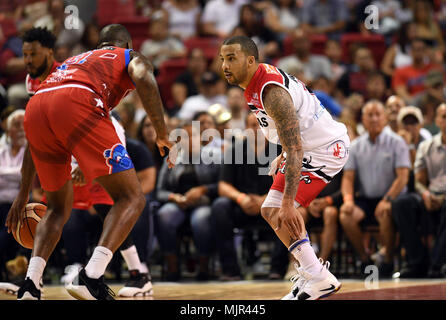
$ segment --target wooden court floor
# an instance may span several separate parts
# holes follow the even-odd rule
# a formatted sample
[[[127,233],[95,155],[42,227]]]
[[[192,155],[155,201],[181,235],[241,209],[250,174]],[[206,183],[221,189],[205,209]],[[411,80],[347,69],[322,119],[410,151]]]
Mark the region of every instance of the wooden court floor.
[[[153,296],[142,298],[135,298],[131,300],[151,299],[152,300],[278,300],[289,291],[291,282],[285,281],[242,281],[236,282],[176,283],[156,282],[153,284],[154,290]],[[341,290],[336,294],[326,299],[335,300],[446,300],[446,279],[442,280],[420,280],[400,281],[396,280],[380,281],[377,286],[370,288],[366,288],[364,281],[356,280],[341,280],[342,284]],[[74,300],[66,291],[63,286],[50,285],[44,287],[44,299],[49,300]],[[14,300],[16,297],[0,291],[0,300]],[[116,294],[121,287],[119,285],[109,285]]]

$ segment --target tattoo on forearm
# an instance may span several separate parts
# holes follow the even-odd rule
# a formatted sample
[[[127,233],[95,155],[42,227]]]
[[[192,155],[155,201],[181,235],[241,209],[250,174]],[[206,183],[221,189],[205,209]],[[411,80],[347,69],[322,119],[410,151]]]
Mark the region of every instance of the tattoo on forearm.
[[[264,105],[267,112],[275,122],[279,137],[283,148],[287,153],[286,161],[284,198],[294,199],[296,195],[301,173],[303,153],[301,139],[298,117],[291,98],[289,94],[283,89],[274,85],[268,85],[264,91]]]

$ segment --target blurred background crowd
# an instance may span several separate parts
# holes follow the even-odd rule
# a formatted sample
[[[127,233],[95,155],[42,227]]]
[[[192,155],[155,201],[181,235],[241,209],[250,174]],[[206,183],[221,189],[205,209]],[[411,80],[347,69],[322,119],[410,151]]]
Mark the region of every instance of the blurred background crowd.
[[[180,127],[190,134],[183,142],[191,146],[183,156],[210,154],[222,158],[226,152],[242,150],[245,161],[251,151],[277,152],[277,148],[257,136],[255,144],[234,134],[220,139],[202,139],[201,134],[206,129],[242,131],[259,128],[256,117],[249,111],[240,88],[228,86],[221,74],[219,48],[223,39],[232,35],[247,35],[259,46],[261,62],[273,64],[304,82],[312,90],[332,116],[346,125],[353,143],[348,164],[309,207],[305,219],[318,255],[331,261],[333,273],[346,277],[364,276],[364,266],[376,264],[382,277],[446,277],[446,100],[445,69],[446,1],[440,0],[128,0],[65,1],[59,0],[0,0],[0,111],[1,115],[0,164],[0,281],[11,280],[24,272],[31,251],[19,246],[4,227],[6,215],[18,191],[21,163],[26,140],[23,129],[23,114],[32,91],[32,80],[56,63],[85,51],[95,49],[100,29],[109,23],[121,23],[132,33],[133,47],[152,61],[166,113],[165,119],[170,131]],[[272,177],[258,173],[269,165],[257,157],[251,164],[181,164],[169,171],[155,145],[156,133],[136,94],[131,93],[117,105],[112,114],[125,132],[129,152],[148,200],[147,205],[131,235],[141,260],[151,271],[153,278],[169,281],[218,279],[222,281],[260,277],[272,279],[290,278],[289,267],[293,262],[260,215],[260,208],[272,182]],[[100,232],[101,225],[97,205],[110,204],[95,198],[94,185],[77,192],[78,199],[61,241],[49,262],[46,281],[58,282],[62,276],[69,276],[70,265],[84,264]],[[106,276],[120,281],[125,275],[122,259],[116,254]],[[38,32],[30,37],[29,31],[40,27],[52,32],[55,41],[40,40]],[[46,57],[38,61],[36,50],[25,46],[37,40]],[[30,201],[45,201],[37,180]],[[200,132],[192,131],[192,121],[200,121]]]

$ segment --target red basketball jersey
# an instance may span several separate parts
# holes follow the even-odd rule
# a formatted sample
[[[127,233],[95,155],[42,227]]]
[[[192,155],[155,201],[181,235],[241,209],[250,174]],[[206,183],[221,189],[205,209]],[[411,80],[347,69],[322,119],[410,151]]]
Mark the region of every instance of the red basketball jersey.
[[[106,105],[104,107],[110,110],[117,105],[122,98],[135,87],[127,71],[128,64],[130,61],[130,49],[126,49],[117,47],[104,47],[104,48],[88,51],[67,59],[42,83],[38,90],[39,91],[67,84],[76,84],[85,85],[101,96],[103,101]]]
[[[34,95],[38,88],[41,84],[42,83],[39,78],[31,78],[29,74],[27,74],[25,82],[26,86],[27,93],[30,95]],[[57,70],[55,69],[61,65],[62,64],[54,60],[52,67],[51,68],[50,74],[55,71]]]

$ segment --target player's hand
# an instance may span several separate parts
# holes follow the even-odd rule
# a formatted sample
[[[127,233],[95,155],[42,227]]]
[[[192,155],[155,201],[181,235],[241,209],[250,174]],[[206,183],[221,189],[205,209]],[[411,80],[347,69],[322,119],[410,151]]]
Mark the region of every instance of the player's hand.
[[[289,205],[282,203],[282,207],[280,209],[278,213],[278,222],[275,232],[285,227],[288,229],[289,234],[292,239],[299,239],[303,232],[303,228],[300,224],[296,210],[293,205]]]
[[[273,178],[274,180],[277,170],[282,162],[285,158],[284,159],[283,151],[281,154],[272,161],[270,169],[268,175],[272,176]]]
[[[159,150],[161,156],[164,157],[165,155],[165,151],[164,149],[165,147],[169,149],[169,151],[170,151],[173,145],[174,144],[170,141],[169,141],[167,136],[165,137],[156,139],[156,143]],[[176,155],[174,155],[169,152],[169,154],[167,160],[166,160],[168,163],[168,167],[171,168],[175,166],[176,159]],[[173,156],[175,156],[175,159],[173,159]]]
[[[353,201],[348,201],[343,203],[340,208],[340,211],[344,212],[348,214],[352,214],[354,209],[355,205]]]
[[[19,194],[15,199],[9,211],[7,216],[5,225],[8,229],[8,233],[17,229],[18,222],[22,220],[24,216],[25,207],[28,202],[29,198],[29,196],[28,195],[24,196],[19,193]]]
[[[81,167],[78,167],[74,169],[72,173],[72,181],[74,186],[84,186],[86,183],[85,178],[80,168]]]

